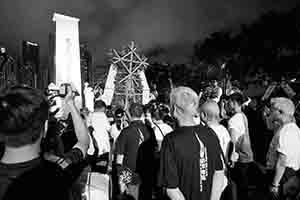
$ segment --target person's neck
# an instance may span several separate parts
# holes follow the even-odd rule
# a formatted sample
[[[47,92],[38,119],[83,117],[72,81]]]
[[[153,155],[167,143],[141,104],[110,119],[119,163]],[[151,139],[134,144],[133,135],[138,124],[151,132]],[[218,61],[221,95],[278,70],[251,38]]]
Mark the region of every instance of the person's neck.
[[[99,114],[105,114],[105,111],[101,110],[95,110],[94,113]]]
[[[284,119],[279,121],[280,126],[284,126],[284,125],[294,122],[290,119]]]
[[[133,117],[131,118],[131,122],[136,121],[141,121],[141,118]]]
[[[219,122],[215,120],[211,120],[206,122],[207,126],[209,126],[209,127],[213,125],[219,125]]]
[[[41,147],[40,149],[40,144],[34,144],[30,145],[27,145],[22,147],[16,148],[9,147],[7,146],[5,147],[5,151],[3,157],[1,158],[1,162],[6,164],[10,164],[26,162],[34,159],[39,157],[40,155]]]
[[[235,109],[235,113],[242,113],[242,108],[240,107]]]
[[[158,124],[162,124],[163,122],[163,120],[159,119],[161,120],[153,120],[154,123]]]
[[[178,119],[178,123],[180,127],[189,126],[193,126],[197,125],[194,120],[193,117],[184,117],[180,119]]]

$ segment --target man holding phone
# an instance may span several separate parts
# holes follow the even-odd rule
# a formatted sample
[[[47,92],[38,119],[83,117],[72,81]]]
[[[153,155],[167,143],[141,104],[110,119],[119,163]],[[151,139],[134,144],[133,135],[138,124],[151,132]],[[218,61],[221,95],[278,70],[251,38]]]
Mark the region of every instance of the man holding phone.
[[[78,141],[69,152],[67,152],[62,158],[42,151],[42,144],[46,135],[48,126],[49,105],[47,100],[41,91],[30,87],[22,86],[16,86],[5,89],[1,92],[0,99],[0,138],[5,144],[5,151],[3,156],[0,161],[0,199],[20,199],[20,197],[27,199],[68,199],[70,188],[81,172],[80,162],[84,159],[90,142],[88,134],[88,130],[75,104],[72,90],[70,86],[67,87],[67,94],[64,99],[65,105],[70,112],[73,122],[76,136]]]

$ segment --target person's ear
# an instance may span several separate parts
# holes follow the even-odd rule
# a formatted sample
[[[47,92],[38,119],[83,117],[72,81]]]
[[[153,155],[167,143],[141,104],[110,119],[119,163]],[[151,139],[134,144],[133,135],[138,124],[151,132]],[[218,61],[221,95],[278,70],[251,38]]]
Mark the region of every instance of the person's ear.
[[[46,120],[44,124],[44,127],[43,138],[45,138],[48,130],[48,120]]]
[[[206,121],[207,115],[205,112],[201,112],[200,115],[200,117],[202,121]]]

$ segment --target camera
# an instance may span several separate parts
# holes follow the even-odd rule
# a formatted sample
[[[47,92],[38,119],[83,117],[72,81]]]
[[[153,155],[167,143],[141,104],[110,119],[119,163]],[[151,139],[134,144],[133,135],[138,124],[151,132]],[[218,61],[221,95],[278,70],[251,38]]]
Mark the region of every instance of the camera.
[[[64,83],[60,85],[59,91],[58,95],[63,98],[67,95],[68,91],[68,87],[71,87],[72,88],[71,84],[68,83]],[[79,96],[79,93],[76,91],[72,91],[75,96]]]

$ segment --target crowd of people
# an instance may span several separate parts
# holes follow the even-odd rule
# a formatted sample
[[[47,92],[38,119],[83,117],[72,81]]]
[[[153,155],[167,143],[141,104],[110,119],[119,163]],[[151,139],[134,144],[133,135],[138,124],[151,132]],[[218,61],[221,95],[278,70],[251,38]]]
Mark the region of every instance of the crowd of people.
[[[107,105],[100,99],[95,100],[93,112],[86,108],[78,109],[74,100],[75,94],[68,85],[66,95],[60,98],[67,113],[66,118],[58,118],[59,109],[53,109],[55,105],[54,98],[45,95],[42,91],[23,85],[9,87],[2,90],[0,96],[0,199],[57,199],[92,200],[96,199],[129,200],[237,200],[266,199],[293,200],[300,197],[300,131],[294,116],[296,109],[293,101],[285,97],[275,97],[264,103],[259,107],[257,101],[252,101],[239,90],[234,90],[225,95],[216,81],[212,81],[210,92],[197,94],[194,90],[188,87],[177,87],[172,89],[168,105],[154,100],[145,105],[133,102],[128,109]]]

